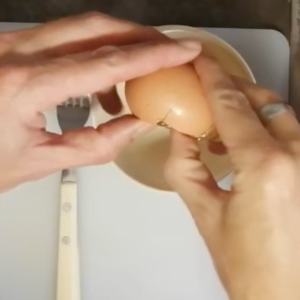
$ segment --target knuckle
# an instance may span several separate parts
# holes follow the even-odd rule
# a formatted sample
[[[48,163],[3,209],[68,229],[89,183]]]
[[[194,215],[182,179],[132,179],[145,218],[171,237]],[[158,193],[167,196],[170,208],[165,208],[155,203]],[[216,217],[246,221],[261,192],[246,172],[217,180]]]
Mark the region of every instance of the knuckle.
[[[49,62],[43,63],[39,63],[35,68],[38,74],[51,74],[52,77],[52,72],[56,71],[54,70],[62,69],[66,68],[73,67],[77,66],[79,64],[75,57],[73,56],[62,56]]]
[[[92,127],[86,127],[82,129],[80,134],[76,131],[71,131],[64,133],[63,138],[63,142],[70,145],[74,148],[79,150],[83,155],[83,160],[89,164],[103,164],[109,162],[113,160],[115,156],[114,147],[111,140],[109,137],[108,132],[106,132],[105,128],[101,129],[96,129]]]
[[[257,164],[253,179],[257,182],[257,178],[259,178],[259,182],[255,184],[257,184],[257,188],[262,191],[263,195],[262,200],[267,203],[270,201],[273,203],[276,199],[290,198],[294,190],[294,188],[297,184],[297,167],[295,162],[292,156],[285,152],[281,150],[278,150],[271,152],[267,155],[265,155],[264,159],[258,166]]]
[[[279,179],[283,179],[285,180],[289,178],[290,180],[291,176],[293,176],[295,168],[295,163],[293,157],[288,153],[281,150],[273,150],[266,154],[261,164],[261,168],[260,168],[264,174],[264,178],[267,180]]]
[[[104,19],[107,19],[107,16],[97,11],[92,11],[81,15],[80,18],[82,18],[84,21],[88,26],[88,27],[95,28],[99,27],[100,24],[98,23],[102,23]]]
[[[29,38],[31,29],[23,29],[25,30],[17,31],[12,31],[8,32],[0,33],[0,54],[6,54],[5,61],[10,60],[14,61],[14,55],[10,54],[14,54],[20,50],[21,50],[23,42]]]
[[[102,54],[102,57],[104,61],[104,65],[108,68],[112,68],[114,69],[120,66],[120,64],[124,62],[126,60],[127,56],[126,57],[126,52],[121,50],[119,47],[113,46],[102,46],[104,47],[100,48],[100,54]]]
[[[4,44],[9,44],[12,40],[13,42],[17,34],[13,31],[12,32],[8,32],[0,33],[0,42]]]
[[[216,89],[213,93],[213,98],[218,101],[220,105],[227,109],[231,109],[240,110],[250,106],[246,97],[242,92],[232,89]]]
[[[261,92],[261,97],[262,99],[266,99],[268,103],[281,102],[283,101],[280,96],[279,94],[278,94],[274,91],[264,88],[263,89]]]
[[[97,143],[96,143],[94,151],[95,155],[94,159],[96,163],[106,163],[110,162],[114,160],[117,154],[113,141],[109,138],[109,135],[105,128],[105,126],[104,125],[102,129],[101,127],[97,129],[98,133]]]
[[[101,57],[101,65],[103,69],[117,80],[118,80],[119,76],[121,76],[122,70],[122,64],[123,66],[125,61],[126,62],[128,58],[126,52],[117,47],[111,46],[105,46],[97,50],[97,51],[96,55]]]

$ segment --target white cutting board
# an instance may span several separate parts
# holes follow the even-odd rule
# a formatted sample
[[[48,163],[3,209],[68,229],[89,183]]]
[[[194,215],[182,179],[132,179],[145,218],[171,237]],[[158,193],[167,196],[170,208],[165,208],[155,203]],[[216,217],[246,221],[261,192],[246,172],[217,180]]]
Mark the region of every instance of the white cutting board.
[[[152,300],[156,299],[171,300],[223,300],[227,298],[218,280],[205,246],[186,208],[176,195],[152,191],[143,188],[125,177],[111,164],[102,166],[86,168],[79,170],[79,219],[81,255],[82,300]],[[38,182],[27,184],[0,196],[0,300],[54,300],[56,276],[60,173],[56,174]],[[220,29],[208,29],[233,45],[244,57],[252,69],[259,83],[274,89],[287,99],[288,92],[289,54],[288,42],[280,33],[270,30]],[[58,132],[59,128],[55,117],[55,110],[47,113],[48,130]],[[0,32],[33,26],[29,24],[16,24],[0,23]]]

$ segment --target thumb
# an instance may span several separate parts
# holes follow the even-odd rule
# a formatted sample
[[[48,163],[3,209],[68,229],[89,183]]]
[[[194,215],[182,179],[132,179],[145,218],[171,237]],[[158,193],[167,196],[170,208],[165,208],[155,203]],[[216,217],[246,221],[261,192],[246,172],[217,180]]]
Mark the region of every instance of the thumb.
[[[197,141],[193,138],[186,136],[175,131],[172,131],[171,136],[171,150],[169,158],[165,168],[165,174],[168,181],[175,191],[178,192],[189,208],[192,213],[203,218],[206,216],[211,217],[220,206],[224,197],[226,192],[220,189],[206,166],[200,160],[200,151]]]
[[[58,170],[83,166],[89,165],[104,164],[113,161],[121,150],[139,136],[151,130],[152,126],[139,120],[132,116],[127,115],[110,121],[101,125],[96,128],[88,127],[77,130],[67,132],[62,135],[52,135],[50,142],[40,148],[40,149],[44,156],[44,160],[51,164],[51,170]]]

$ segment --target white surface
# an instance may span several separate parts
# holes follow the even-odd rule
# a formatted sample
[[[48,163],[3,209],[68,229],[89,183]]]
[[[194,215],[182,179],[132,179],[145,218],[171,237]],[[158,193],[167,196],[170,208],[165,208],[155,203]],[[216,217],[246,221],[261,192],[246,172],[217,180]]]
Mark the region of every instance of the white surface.
[[[155,299],[172,300],[223,300],[227,299],[214,271],[209,255],[186,208],[176,195],[147,190],[129,180],[112,163],[104,166],[86,168],[79,170],[79,221],[81,261],[82,300],[151,300]],[[0,300],[54,300],[55,294],[59,209],[59,187],[60,175],[56,174],[41,181],[24,185],[0,197]],[[210,29],[210,31],[224,38],[239,50],[253,70],[258,82],[276,90],[287,99],[289,50],[287,42],[282,35],[274,31],[264,30],[246,30]],[[58,131],[58,126],[55,117],[55,112],[48,112],[49,130]],[[17,29],[20,25],[13,27],[0,24],[0,30]]]

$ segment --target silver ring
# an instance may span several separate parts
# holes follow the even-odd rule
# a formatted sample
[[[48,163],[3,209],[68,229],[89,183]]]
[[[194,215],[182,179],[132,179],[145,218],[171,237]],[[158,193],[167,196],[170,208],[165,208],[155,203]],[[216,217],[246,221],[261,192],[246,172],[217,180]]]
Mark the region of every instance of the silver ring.
[[[261,120],[266,122],[271,120],[285,113],[291,113],[294,115],[295,115],[294,110],[285,102],[277,102],[275,103],[271,103],[264,106],[259,112],[259,116],[261,119]]]

